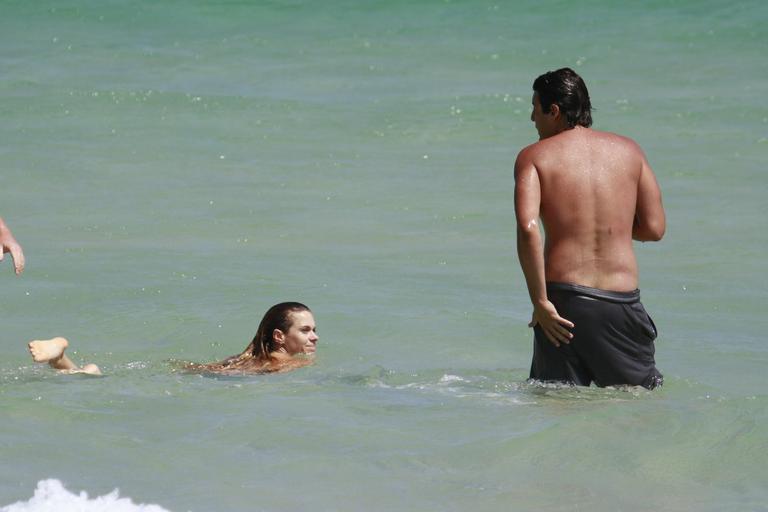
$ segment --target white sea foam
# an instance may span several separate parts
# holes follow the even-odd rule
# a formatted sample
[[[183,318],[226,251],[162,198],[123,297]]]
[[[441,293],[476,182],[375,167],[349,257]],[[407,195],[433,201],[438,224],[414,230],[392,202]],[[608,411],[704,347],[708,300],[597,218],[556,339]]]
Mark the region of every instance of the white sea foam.
[[[0,512],[170,512],[157,505],[134,504],[130,498],[119,498],[117,489],[108,494],[90,499],[85,491],[81,491],[79,495],[69,492],[58,479],[47,479],[39,482],[32,498],[27,501],[22,501],[1,507]]]
[[[445,374],[441,377],[440,381],[441,383],[460,382],[468,382],[468,380],[462,377],[454,375],[446,374]]]

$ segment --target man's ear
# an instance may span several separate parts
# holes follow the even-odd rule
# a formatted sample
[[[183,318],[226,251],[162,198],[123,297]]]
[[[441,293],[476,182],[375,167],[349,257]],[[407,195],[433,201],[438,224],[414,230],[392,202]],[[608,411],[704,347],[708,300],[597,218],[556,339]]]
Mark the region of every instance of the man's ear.
[[[560,107],[556,103],[552,103],[550,107],[550,115],[552,115],[555,119],[559,118],[561,114]]]
[[[280,345],[283,345],[285,342],[285,334],[279,329],[274,329],[272,336],[274,341]]]

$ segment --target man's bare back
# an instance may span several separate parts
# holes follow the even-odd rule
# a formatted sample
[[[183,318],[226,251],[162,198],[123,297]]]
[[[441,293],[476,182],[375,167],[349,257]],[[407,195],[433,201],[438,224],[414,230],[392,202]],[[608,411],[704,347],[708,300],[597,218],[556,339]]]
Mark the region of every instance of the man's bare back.
[[[546,281],[564,282],[609,290],[628,291],[636,289],[638,284],[638,269],[632,245],[633,233],[641,240],[658,240],[663,234],[663,211],[655,211],[651,206],[659,195],[656,181],[641,149],[630,139],[614,134],[577,126],[544,139],[520,151],[515,175],[521,179],[538,180],[540,191],[539,214],[546,232],[544,252]],[[526,223],[534,218],[535,204],[521,204]],[[522,203],[531,203],[534,198],[520,197]],[[643,208],[637,208],[640,202],[644,203]]]

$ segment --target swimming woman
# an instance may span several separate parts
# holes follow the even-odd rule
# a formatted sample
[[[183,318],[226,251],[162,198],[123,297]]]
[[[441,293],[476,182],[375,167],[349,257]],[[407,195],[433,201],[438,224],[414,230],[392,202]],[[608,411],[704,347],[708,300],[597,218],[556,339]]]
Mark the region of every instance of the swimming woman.
[[[272,306],[264,315],[253,339],[243,352],[219,362],[202,364],[196,363],[187,363],[183,368],[189,371],[208,373],[223,373],[227,374],[284,372],[311,364],[316,348],[318,337],[315,321],[311,310],[303,304],[296,302],[286,302]],[[47,363],[53,368],[65,373],[80,373],[92,375],[102,375],[96,364],[88,364],[78,368],[64,353],[69,342],[61,336],[47,340],[36,340],[29,342],[28,347],[35,362]]]
[[[311,364],[315,352],[318,339],[315,320],[310,309],[303,304],[296,302],[286,302],[272,306],[265,314],[252,341],[243,352],[219,362],[203,364],[190,364],[186,366],[187,370],[218,373],[266,373],[287,371]]]

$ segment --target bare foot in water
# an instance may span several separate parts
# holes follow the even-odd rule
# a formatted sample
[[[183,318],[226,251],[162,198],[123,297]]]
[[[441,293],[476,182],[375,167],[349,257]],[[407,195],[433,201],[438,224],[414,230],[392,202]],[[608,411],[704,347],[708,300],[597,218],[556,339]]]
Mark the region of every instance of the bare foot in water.
[[[28,343],[29,350],[35,362],[44,363],[46,362],[53,368],[69,374],[78,374],[101,375],[100,369],[94,364],[87,364],[81,368],[74,364],[64,353],[65,350],[68,346],[68,341],[62,337],[56,337],[48,340],[35,340]]]
[[[34,361],[41,363],[49,362],[61,358],[65,350],[68,346],[68,342],[65,338],[59,337],[58,337],[47,340],[36,340],[28,342],[28,347]]]
[[[80,370],[71,371],[68,373],[79,373],[91,375],[102,375],[98,366],[94,364],[90,363],[83,366]]]

